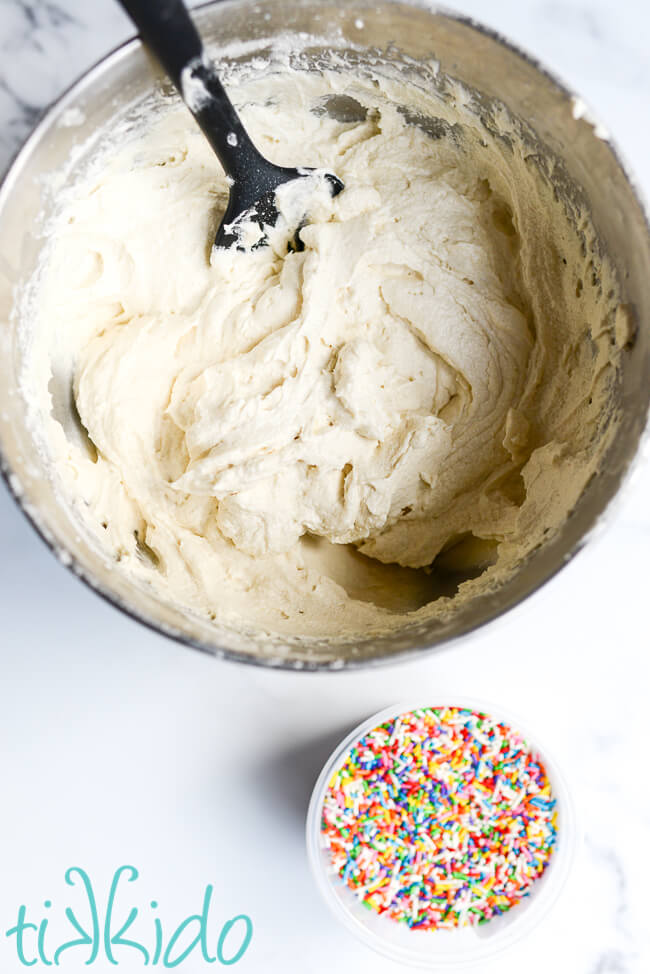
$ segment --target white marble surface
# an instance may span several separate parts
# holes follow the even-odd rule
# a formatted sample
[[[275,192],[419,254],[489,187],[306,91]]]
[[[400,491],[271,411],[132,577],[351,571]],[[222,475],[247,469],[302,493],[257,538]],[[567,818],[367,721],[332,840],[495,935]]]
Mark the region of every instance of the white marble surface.
[[[0,804],[0,971],[21,970],[5,936],[21,902],[41,911],[46,896],[62,911],[64,869],[82,864],[98,885],[107,884],[116,866],[133,861],[143,874],[133,903],[145,907],[154,895],[169,923],[199,908],[204,886],[213,882],[219,920],[244,910],[255,922],[254,942],[237,970],[325,974],[329,970],[395,972],[400,968],[359,946],[328,914],[309,880],[303,848],[303,821],[310,787],[324,758],[346,728],[393,700],[440,689],[487,697],[521,713],[556,752],[567,768],[586,837],[569,885],[558,906],[535,933],[481,973],[640,974],[650,969],[647,879],[650,874],[650,814],[645,751],[650,639],[647,614],[650,470],[640,471],[607,532],[504,624],[450,652],[379,672],[324,676],[265,672],[216,662],[145,631],[91,594],[56,563],[18,512],[4,489],[0,489],[0,666],[0,740],[3,795]],[[494,25],[555,69],[597,109],[650,196],[650,7],[645,0],[492,0],[448,4]],[[130,33],[125,17],[111,0],[0,0],[0,171],[47,103],[82,70]],[[63,970],[82,971],[82,960],[71,958]],[[121,969],[136,971],[142,962],[128,957]],[[189,961],[182,968],[199,974],[203,964]]]

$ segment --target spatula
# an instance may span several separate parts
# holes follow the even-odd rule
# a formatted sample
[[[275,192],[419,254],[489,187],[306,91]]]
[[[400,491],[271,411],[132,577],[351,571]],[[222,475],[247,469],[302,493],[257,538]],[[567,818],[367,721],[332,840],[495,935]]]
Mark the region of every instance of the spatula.
[[[228,204],[215,238],[216,248],[255,249],[268,243],[268,229],[276,226],[279,214],[276,190],[284,184],[296,182],[295,204],[289,208],[295,227],[290,227],[287,238],[293,249],[301,249],[299,231],[308,219],[309,197],[323,181],[332,196],[343,190],[343,184],[333,173],[302,167],[293,168],[275,165],[265,158],[253,144],[204,49],[200,36],[182,0],[118,0],[138,29],[143,42],[156,57],[178,90],[219,159],[228,179],[230,188]]]

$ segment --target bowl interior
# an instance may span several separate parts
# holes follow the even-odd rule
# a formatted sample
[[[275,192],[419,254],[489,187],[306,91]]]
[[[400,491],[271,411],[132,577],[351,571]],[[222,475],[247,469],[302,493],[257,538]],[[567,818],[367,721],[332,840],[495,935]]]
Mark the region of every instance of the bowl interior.
[[[83,531],[58,496],[48,472],[48,464],[25,423],[25,409],[19,384],[23,345],[13,308],[16,295],[35,270],[44,242],[41,230],[56,202],[49,176],[57,171],[64,183],[72,177],[86,154],[93,152],[100,129],[113,119],[125,119],[135,104],[151,97],[152,86],[160,99],[169,89],[137,41],[125,45],[85,75],[48,113],[19,155],[0,190],[0,443],[2,468],[17,499],[43,537],[66,564],[111,602],[146,624],[199,649],[244,661],[298,668],[338,667],[365,664],[442,645],[496,618],[530,594],[558,570],[581,545],[617,491],[638,446],[646,422],[650,394],[650,242],[644,213],[611,145],[596,136],[590,124],[574,117],[572,96],[530,60],[487,31],[453,15],[401,3],[372,4],[310,0],[287,3],[282,0],[227,0],[202,7],[195,16],[209,43],[223,46],[244,40],[234,58],[247,61],[275,35],[315,34],[307,52],[317,66],[336,49],[353,63],[365,57],[359,45],[429,74],[433,57],[442,70],[481,92],[488,124],[493,98],[503,101],[514,115],[528,121],[535,131],[541,154],[561,156],[567,180],[585,191],[603,246],[618,269],[626,301],[636,325],[636,336],[626,353],[620,396],[621,425],[601,474],[595,476],[557,537],[529,557],[512,580],[496,592],[478,597],[450,618],[411,625],[392,633],[333,644],[331,640],[263,639],[254,631],[223,629],[165,602],[152,591],[134,586]]]

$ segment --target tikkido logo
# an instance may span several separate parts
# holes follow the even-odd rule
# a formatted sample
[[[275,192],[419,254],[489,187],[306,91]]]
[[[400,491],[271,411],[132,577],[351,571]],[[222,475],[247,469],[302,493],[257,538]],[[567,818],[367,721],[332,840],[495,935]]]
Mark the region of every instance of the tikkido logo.
[[[105,910],[101,916],[91,878],[83,869],[74,866],[65,872],[65,883],[78,889],[83,908],[66,906],[62,912],[54,910],[51,900],[44,900],[44,917],[29,917],[26,905],[19,906],[16,923],[4,934],[14,944],[19,962],[25,967],[44,966],[65,966],[74,959],[85,966],[104,960],[115,966],[123,964],[130,971],[134,970],[133,960],[143,966],[178,967],[192,955],[193,971],[200,956],[205,963],[231,966],[241,960],[251,943],[253,928],[250,916],[240,914],[229,919],[213,932],[210,916],[214,888],[209,884],[205,889],[201,911],[185,918],[166,934],[160,916],[156,914],[158,902],[152,899],[146,912],[131,904],[133,889],[125,884],[137,881],[139,874],[135,867],[126,865],[115,870],[107,897]],[[66,940],[59,936],[63,929]]]

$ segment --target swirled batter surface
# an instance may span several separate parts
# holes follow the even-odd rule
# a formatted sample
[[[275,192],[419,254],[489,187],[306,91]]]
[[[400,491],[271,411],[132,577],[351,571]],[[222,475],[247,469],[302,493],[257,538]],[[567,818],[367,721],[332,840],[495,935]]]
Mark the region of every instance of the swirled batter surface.
[[[434,614],[498,581],[564,520],[598,461],[600,430],[613,374],[612,311],[565,213],[522,154],[491,141],[472,118],[435,105],[435,126],[401,104],[414,94],[341,76],[313,77],[295,76],[248,83],[237,92],[246,123],[261,149],[277,163],[328,167],[346,183],[340,196],[317,195],[301,237],[305,250],[287,253],[280,244],[248,254],[210,251],[228,190],[219,166],[185,109],[171,109],[79,185],[61,213],[38,300],[39,329],[50,340],[38,381],[49,381],[50,444],[66,488],[123,569],[157,587],[164,597],[236,626],[239,619],[272,632],[332,635],[401,624],[404,611]],[[70,387],[83,435],[73,434],[56,415],[57,396]],[[447,572],[462,582],[456,595],[431,581]]]

